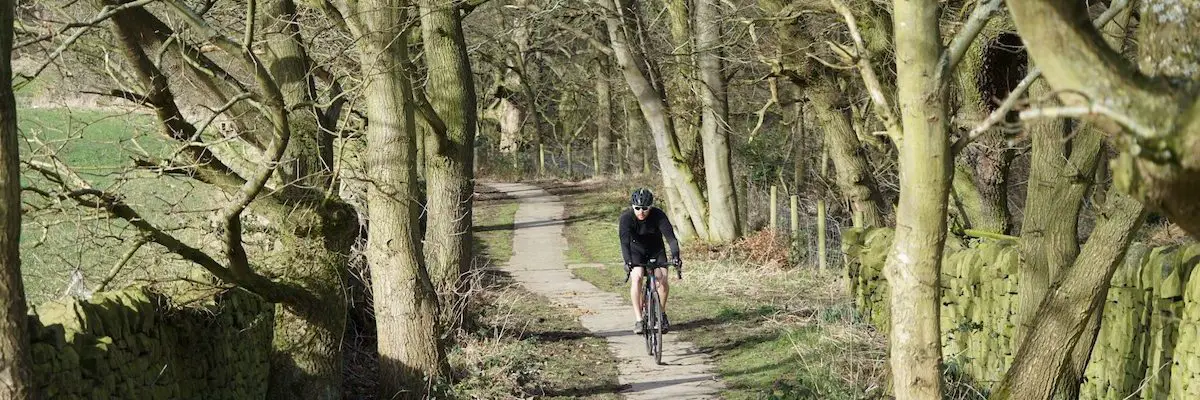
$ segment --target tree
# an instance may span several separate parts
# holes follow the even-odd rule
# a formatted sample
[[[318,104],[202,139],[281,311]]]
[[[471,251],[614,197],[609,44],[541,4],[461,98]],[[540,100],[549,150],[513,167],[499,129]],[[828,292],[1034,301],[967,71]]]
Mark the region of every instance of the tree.
[[[430,390],[435,379],[446,374],[448,367],[443,349],[438,340],[438,300],[430,277],[422,258],[418,220],[416,164],[416,128],[414,118],[414,97],[408,70],[404,67],[409,57],[407,44],[404,26],[398,21],[407,21],[410,3],[406,0],[369,0],[360,2],[339,2],[336,6],[356,40],[361,73],[364,78],[364,97],[368,119],[366,165],[373,179],[368,189],[367,205],[370,212],[367,259],[371,269],[380,362],[379,395],[384,398],[420,398]],[[459,74],[458,69],[448,71],[451,77]],[[438,155],[447,149],[428,152]]]
[[[432,128],[431,134],[425,136],[427,223],[424,246],[426,263],[438,293],[443,293],[441,303],[446,326],[457,326],[453,308],[459,303],[455,293],[461,290],[460,277],[469,272],[472,260],[471,232],[474,167],[473,152],[477,121],[476,94],[462,26],[462,14],[455,4],[440,0],[420,0],[421,37],[427,74],[423,90],[417,90],[427,101],[421,101],[421,114]]]
[[[16,104],[12,89],[12,75],[11,58],[13,43],[14,1],[4,1],[0,6],[0,200],[0,219],[3,223],[3,228],[0,232],[0,323],[0,365],[4,366],[0,371],[0,398],[13,399],[33,398],[32,362],[29,350],[30,338],[26,301],[21,271],[20,249],[21,215],[21,186]]]
[[[642,38],[646,33],[642,24],[638,2],[631,0],[597,0],[604,12],[613,54],[626,81],[638,102],[652,134],[670,210],[681,237],[694,237],[715,241],[732,240],[740,236],[740,223],[736,214],[737,204],[729,159],[728,130],[727,107],[724,98],[724,82],[717,51],[720,28],[714,9],[710,8],[699,14],[705,21],[705,43],[709,48],[703,51],[707,70],[704,80],[707,93],[702,103],[711,125],[706,125],[705,156],[704,174],[708,184],[702,186],[689,162],[675,121],[672,117],[672,103],[665,88],[656,63],[647,57]]]
[[[777,42],[774,58],[768,59],[773,69],[772,73],[786,77],[809,106],[808,110],[815,115],[834,166],[836,187],[850,204],[852,212],[862,216],[864,226],[883,226],[884,203],[877,183],[871,173],[869,161],[853,126],[852,116],[848,113],[851,94],[838,84],[847,82],[852,77],[813,61],[808,55],[815,47],[813,38],[821,35],[825,26],[824,20],[803,11],[815,11],[832,16],[828,7],[820,8],[820,4],[808,5],[814,9],[799,8],[795,2],[776,0],[759,0],[759,6],[770,20]],[[796,161],[800,162],[802,155],[796,154]]]
[[[169,1],[170,9],[221,50],[219,61],[206,56],[190,41],[170,39],[177,34],[147,9],[129,7],[112,16],[118,42],[143,93],[113,92],[117,96],[153,108],[167,137],[180,143],[182,160],[150,160],[146,163],[168,172],[185,173],[230,194],[234,199],[221,210],[225,263],[165,232],[115,195],[97,191],[60,163],[42,168],[44,174],[59,176],[59,181],[71,182],[75,193],[91,194],[70,196],[82,204],[106,210],[129,223],[167,249],[205,268],[223,282],[237,285],[280,305],[276,317],[270,397],[291,398],[301,393],[314,398],[339,398],[341,390],[341,337],[345,321],[345,305],[341,287],[348,252],[359,228],[355,214],[346,204],[324,194],[329,186],[307,186],[298,181],[267,194],[265,189],[290,147],[318,144],[319,131],[313,115],[304,111],[292,112],[290,100],[306,101],[304,83],[293,81],[286,95],[268,66],[295,61],[295,57],[277,57],[289,53],[288,40],[300,40],[294,36],[273,42],[271,61],[266,61],[220,32],[184,4]],[[209,101],[225,105],[213,107],[218,115],[229,110],[245,112],[232,120],[249,144],[261,151],[263,166],[241,173],[227,165],[201,140],[205,126],[196,127],[183,114],[164,68],[147,54],[163,49],[175,65],[187,65],[182,71],[191,78],[205,83],[198,103]],[[289,244],[259,258],[250,259],[244,239],[243,214],[249,210],[279,223],[277,232]],[[316,156],[321,150],[291,150],[297,166],[329,165]],[[263,7],[280,20],[290,20],[291,3],[285,0]],[[256,268],[289,277],[273,281]],[[295,146],[288,146],[293,135],[302,138]],[[227,68],[249,72],[239,77]],[[284,79],[297,76],[279,72]],[[246,107],[248,102],[258,103],[259,107]],[[306,174],[321,179],[322,174]]]
[[[702,111],[700,134],[703,151],[707,194],[709,241],[730,242],[740,237],[741,231],[737,197],[733,183],[730,141],[730,126],[725,78],[722,59],[722,20],[715,0],[697,0],[695,15],[697,57],[700,80]]]
[[[1140,43],[1141,60],[1155,67],[1142,72],[1105,43],[1101,34],[1088,18],[1083,3],[1037,0],[1018,0],[1009,3],[1017,27],[1035,64],[1039,66],[1065,106],[1055,109],[1027,111],[1027,115],[1081,116],[1097,115],[1126,131],[1119,138],[1119,149],[1134,156],[1125,160],[1114,172],[1114,178],[1121,188],[1153,210],[1161,211],[1195,238],[1200,236],[1200,188],[1200,140],[1200,101],[1196,101],[1196,89],[1172,83],[1172,78],[1192,79],[1195,73],[1183,66],[1196,62],[1196,56],[1182,51],[1200,39],[1195,26],[1197,19],[1188,17],[1196,5],[1193,1],[1182,2],[1180,8],[1146,9],[1142,19],[1141,36],[1149,40]]]
[[[940,309],[940,267],[946,232],[947,205],[952,174],[953,154],[951,150],[947,93],[951,75],[999,2],[979,3],[961,29],[946,46],[942,46],[938,3],[924,0],[898,0],[893,3],[893,25],[897,82],[894,103],[877,76],[851,10],[839,0],[830,0],[845,19],[855,45],[856,63],[887,132],[900,149],[900,196],[896,219],[895,236],[884,267],[890,294],[890,346],[894,388],[899,399],[933,399],[942,396]],[[900,115],[891,107],[893,103],[897,105]]]

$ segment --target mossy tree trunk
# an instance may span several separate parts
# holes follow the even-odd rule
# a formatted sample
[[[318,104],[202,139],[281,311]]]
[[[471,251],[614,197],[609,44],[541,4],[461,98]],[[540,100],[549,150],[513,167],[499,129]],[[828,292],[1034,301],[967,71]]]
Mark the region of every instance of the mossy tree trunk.
[[[696,49],[700,82],[702,110],[700,133],[702,143],[708,212],[709,241],[731,242],[741,236],[740,216],[732,169],[730,139],[730,124],[728,112],[728,97],[723,66],[722,18],[715,0],[696,0]]]
[[[982,137],[974,144],[963,149],[956,161],[952,191],[957,220],[961,228],[969,228],[1008,235],[1011,224],[1011,217],[1008,207],[1008,188],[1009,169],[1013,155],[1012,149],[996,131]],[[955,127],[962,135],[988,116],[992,109],[992,97],[1004,97],[1016,84],[1013,80],[1024,65],[1023,59],[1012,54],[999,39],[1004,31],[1011,28],[1011,21],[998,17],[989,21],[976,41],[965,51],[962,62],[954,72],[955,84]],[[994,57],[999,52],[1007,57]]]
[[[663,0],[670,28],[671,59],[664,73],[665,95],[671,102],[671,116],[674,132],[677,137],[682,157],[688,165],[695,166],[701,155],[700,146],[700,127],[702,115],[692,111],[702,109],[700,100],[702,91],[698,70],[696,36],[693,22],[694,0]]]
[[[433,133],[425,136],[426,184],[427,203],[426,208],[427,222],[424,246],[426,264],[441,301],[443,322],[447,328],[458,326],[463,319],[459,294],[462,290],[462,278],[471,268],[471,230],[473,195],[473,148],[476,132],[476,95],[462,27],[461,14],[452,3],[441,0],[421,0],[419,4],[425,65],[428,72],[424,90],[429,102],[422,112]]]
[[[22,278],[20,258],[21,204],[20,162],[16,104],[12,88],[12,73],[11,58],[13,42],[13,25],[15,1],[0,1],[0,220],[4,225],[0,232],[0,333],[0,390],[0,399],[24,399],[33,398],[32,362],[29,350],[30,340],[26,301]]]
[[[173,32],[154,15],[144,9],[127,9],[114,16],[113,21],[120,46],[132,66],[131,71],[147,90],[147,103],[156,111],[166,137],[184,143],[180,165],[190,169],[192,178],[211,184],[238,199],[223,210],[227,265],[218,264],[213,258],[144,222],[129,206],[111,201],[106,205],[113,214],[128,221],[152,237],[155,242],[205,268],[223,281],[241,286],[278,305],[269,396],[273,398],[294,398],[298,395],[320,399],[335,399],[341,396],[342,361],[340,348],[346,310],[341,290],[349,247],[358,230],[357,217],[347,205],[327,196],[329,173],[320,149],[322,140],[316,113],[301,107],[294,109],[288,105],[312,104],[303,53],[295,47],[300,40],[286,24],[264,24],[262,30],[268,37],[269,52],[262,60],[243,52],[216,34],[223,51],[254,73],[254,83],[243,86],[263,97],[265,119],[259,113],[239,114],[232,118],[236,127],[263,127],[270,135],[255,131],[241,136],[249,142],[264,142],[262,167],[243,177],[220,161],[206,146],[191,144],[204,139],[181,113],[163,70],[150,61],[149,52],[176,57],[186,54],[210,72],[223,72],[219,65],[191,46],[166,40]],[[242,243],[241,212],[247,209],[276,223],[270,228],[282,245],[251,262]],[[287,21],[294,17],[294,8],[289,1],[263,3],[262,21]],[[272,194],[261,191],[279,164],[291,166],[281,174],[295,179]],[[209,97],[223,102],[230,97],[198,71],[192,70],[191,77],[201,81]],[[192,27],[203,30],[212,29],[206,22],[181,12]],[[277,278],[273,280],[251,269],[251,264]],[[289,163],[282,162],[285,152],[292,157]],[[288,146],[293,133],[300,139]],[[157,51],[163,46],[172,46],[169,51]],[[281,162],[272,166],[277,155]]]
[[[834,166],[836,176],[835,180],[841,193],[850,203],[853,212],[862,216],[863,225],[867,227],[879,227],[883,225],[883,198],[871,173],[864,150],[851,125],[850,116],[843,111],[847,107],[836,86],[829,80],[817,80],[812,87],[804,91],[807,98],[824,132],[825,142]]]
[[[598,168],[594,175],[601,176],[607,176],[612,172],[613,166],[612,155],[614,151],[613,108],[612,102],[613,96],[609,79],[612,74],[610,66],[606,59],[598,59],[596,63],[595,83],[597,111],[595,117],[597,156],[595,164]]]
[[[368,118],[366,168],[373,176],[367,200],[371,220],[369,224],[367,258],[371,271],[380,363],[378,393],[383,398],[420,399],[431,390],[432,384],[449,370],[438,334],[438,301],[431,279],[423,261],[418,224],[418,205],[413,201],[418,190],[415,170],[417,137],[415,124],[413,91],[404,62],[408,59],[407,42],[400,21],[407,21],[409,0],[368,0],[354,3],[338,3],[339,10],[350,19],[348,24],[357,41],[364,85],[364,99]]]
[[[946,98],[936,77],[946,76],[939,59],[943,50],[939,26],[940,6],[934,0],[896,0],[894,4],[894,14],[898,105],[903,133],[903,143],[900,148],[900,194],[894,241],[884,269],[890,289],[891,319],[890,340],[893,383],[897,399],[938,399],[942,394],[940,310],[940,267],[946,232],[946,212],[953,162],[949,146],[949,125]]]
[[[680,238],[686,238],[688,233],[694,233],[697,237],[705,239],[710,237],[708,226],[708,207],[702,191],[690,167],[684,160],[670,115],[670,109],[665,94],[660,89],[658,74],[653,65],[648,64],[642,50],[631,45],[630,37],[637,34],[642,29],[636,0],[599,0],[606,13],[606,22],[615,57],[628,85],[633,92],[654,140],[655,148],[673,222],[679,229]]]
[[[1110,194],[1091,237],[1085,245],[1081,254],[1072,265],[1063,270],[1037,310],[1038,317],[1028,329],[1010,368],[989,398],[997,400],[1018,399],[1050,399],[1062,374],[1050,372],[1061,371],[1071,363],[1073,351],[1099,304],[1107,294],[1107,288],[1114,272],[1121,262],[1130,241],[1144,220],[1145,210],[1141,203],[1122,193],[1114,191]]]

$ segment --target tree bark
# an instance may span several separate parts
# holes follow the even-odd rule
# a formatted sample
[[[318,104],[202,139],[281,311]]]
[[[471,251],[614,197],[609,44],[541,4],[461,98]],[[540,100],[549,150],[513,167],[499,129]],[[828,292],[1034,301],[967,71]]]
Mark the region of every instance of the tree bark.
[[[1084,197],[1089,190],[1095,172],[1102,134],[1087,124],[1077,127],[1070,142],[1072,152],[1066,153],[1067,134],[1061,120],[1030,125],[1033,146],[1024,217],[1019,248],[1022,262],[1018,271],[1019,292],[1013,344],[1018,345],[1033,323],[1039,307],[1053,280],[1062,269],[1074,263],[1079,251],[1078,234],[1078,221]]]
[[[347,254],[358,229],[356,215],[344,203],[326,199],[321,190],[310,190],[303,182],[283,188],[282,194],[256,194],[253,211],[267,216],[278,224],[276,233],[284,244],[253,264],[281,278],[274,282],[249,270],[249,265],[232,265],[228,268],[205,266],[223,280],[243,287],[277,304],[274,347],[268,398],[294,398],[299,395],[317,399],[335,399],[341,396],[342,360],[340,347],[346,309],[341,287]],[[146,89],[148,103],[153,105],[167,137],[185,143],[186,162],[197,165],[197,179],[210,183],[232,195],[240,196],[248,181],[227,168],[203,145],[197,146],[189,144],[200,140],[196,130],[182,115],[168,86],[168,77],[150,61],[145,49],[161,42],[164,32],[152,29],[159,21],[145,9],[128,9],[113,17],[117,37],[138,78]],[[258,89],[269,94],[269,106],[284,110],[290,100],[304,105],[303,98],[286,99],[282,90],[275,92],[276,82],[259,74]],[[291,126],[285,113],[280,112],[272,130],[291,133]],[[265,12],[275,12],[288,8],[281,3],[265,6]],[[225,226],[226,231],[240,236],[241,225]],[[246,254],[229,254],[231,264]],[[163,240],[155,241],[171,249],[173,245]],[[321,177],[321,174],[309,174],[307,178]],[[304,91],[291,91],[292,96]],[[317,135],[312,131],[300,134]]]
[[[1140,202],[1115,190],[1109,196],[1096,227],[1081,254],[1070,267],[1064,269],[1037,310],[1038,317],[1023,340],[1012,365],[989,399],[1008,399],[1034,400],[1051,398],[1060,375],[1049,371],[1061,371],[1072,360],[1072,352],[1100,302],[1107,294],[1107,288],[1114,272],[1121,262],[1130,241],[1144,220],[1145,209]]]
[[[292,125],[292,135],[285,158],[279,167],[279,181],[285,184],[298,183],[300,187],[316,188],[324,190],[332,189],[333,153],[332,136],[321,129],[330,125],[323,120],[323,115],[315,105],[315,88],[311,72],[312,66],[304,48],[296,6],[291,0],[269,0],[261,3],[260,13],[257,18],[267,44],[264,59],[278,85],[290,112],[288,120]]]
[[[700,140],[698,120],[702,119],[702,115],[692,114],[692,110],[701,110],[701,102],[696,100],[702,95],[697,71],[696,48],[693,20],[693,0],[663,0],[670,26],[671,60],[663,80],[665,85],[665,97],[671,100],[671,116],[675,135],[677,136],[683,160],[689,165],[695,165],[696,158],[700,156],[699,146]]]
[[[862,215],[864,227],[878,227],[883,226],[882,212],[883,200],[869,168],[863,149],[851,125],[849,116],[842,111],[845,107],[836,87],[827,80],[819,80],[810,88],[805,90],[805,94],[824,131],[826,144],[835,169],[836,182],[841,193],[850,202],[853,212]]]
[[[729,138],[730,130],[726,85],[722,66],[721,17],[715,0],[696,0],[696,39],[697,55],[701,85],[702,116],[700,133],[702,143],[709,215],[709,240],[721,242],[731,242],[741,236],[737,196],[733,179]]]
[[[625,78],[636,99],[653,137],[663,181],[673,216],[672,222],[677,225],[692,225],[679,230],[680,236],[691,230],[696,236],[706,239],[710,237],[707,224],[708,210],[703,194],[688,165],[683,160],[670,116],[669,107],[664,94],[656,87],[654,70],[647,66],[643,55],[631,46],[628,38],[641,29],[635,0],[597,0],[607,12],[606,21],[614,54]]]
[[[408,0],[368,0],[353,4],[341,3],[342,15],[353,15],[357,19],[350,26],[357,38],[362,73],[365,78],[364,96],[368,118],[366,167],[374,179],[368,190],[369,225],[367,259],[371,269],[375,315],[378,331],[380,366],[378,390],[381,398],[422,398],[438,377],[444,376],[448,368],[437,330],[438,302],[429,274],[422,262],[418,225],[418,206],[413,200],[417,191],[415,168],[416,136],[412,87],[402,61],[408,59],[407,47],[400,22],[407,19]]]
[[[3,1],[0,5],[0,219],[4,225],[0,233],[0,314],[0,367],[0,399],[24,399],[33,398],[32,360],[29,349],[30,336],[25,293],[22,279],[20,253],[21,211],[21,180],[19,166],[20,162],[16,104],[12,88],[12,72],[11,60],[13,40],[14,1]]]
[[[610,174],[613,168],[612,153],[614,149],[612,92],[610,83],[608,79],[612,75],[607,60],[598,60],[596,75],[596,96],[597,100],[596,127],[597,165],[600,169],[594,172],[599,176],[605,176]]]
[[[939,69],[939,59],[943,50],[939,26],[940,6],[934,0],[896,0],[894,4],[894,16],[898,99],[903,133],[903,143],[900,150],[900,195],[894,242],[884,269],[891,290],[891,363],[895,393],[898,399],[939,399],[942,393],[941,366],[942,360],[939,323],[940,305],[940,267],[946,231],[946,210],[952,171],[952,157],[950,153],[946,97],[934,77],[945,76]]]
[[[441,0],[420,0],[421,28],[428,76],[425,88],[433,115],[429,117],[440,120],[440,126],[433,128],[433,134],[426,136],[427,223],[424,248],[427,266],[441,300],[444,324],[448,327],[458,326],[461,321],[460,299],[457,293],[461,291],[461,278],[471,267],[471,230],[473,195],[473,148],[477,118],[474,85],[460,17],[452,3]]]
[[[1174,87],[1171,80],[1194,79],[1197,70],[1180,67],[1194,64],[1200,56],[1188,53],[1200,39],[1194,32],[1200,31],[1200,3],[1191,0],[1180,3],[1179,7],[1150,8],[1141,21],[1148,22],[1139,29],[1151,41],[1139,43],[1140,59],[1152,64],[1174,65],[1161,71],[1148,71],[1154,77],[1141,74],[1115,50],[1111,49],[1091,22],[1082,2],[1038,0],[1016,0],[1008,3],[1019,31],[1033,60],[1041,69],[1060,99],[1069,105],[1103,105],[1105,120],[1119,124],[1128,131],[1119,142],[1123,152],[1137,156],[1114,170],[1114,182],[1153,209],[1162,211],[1194,237],[1200,237],[1200,189],[1194,182],[1200,180],[1200,101],[1196,101],[1195,88]]]

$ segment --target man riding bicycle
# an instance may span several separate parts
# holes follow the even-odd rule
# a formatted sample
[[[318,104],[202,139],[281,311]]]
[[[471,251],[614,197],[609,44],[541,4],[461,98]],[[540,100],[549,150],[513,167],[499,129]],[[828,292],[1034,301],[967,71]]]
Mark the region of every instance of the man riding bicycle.
[[[645,268],[650,268],[655,275],[663,314],[660,330],[665,333],[669,327],[666,312],[667,301],[669,290],[667,271],[665,267],[666,251],[663,241],[664,236],[670,246],[672,264],[681,269],[680,250],[672,226],[665,212],[653,206],[654,196],[648,189],[642,188],[634,191],[631,196],[631,208],[620,214],[618,228],[622,254],[626,273],[638,279],[631,279],[630,294],[635,315],[634,334],[641,334],[643,330],[642,323],[643,317],[642,312],[643,292],[640,290]]]

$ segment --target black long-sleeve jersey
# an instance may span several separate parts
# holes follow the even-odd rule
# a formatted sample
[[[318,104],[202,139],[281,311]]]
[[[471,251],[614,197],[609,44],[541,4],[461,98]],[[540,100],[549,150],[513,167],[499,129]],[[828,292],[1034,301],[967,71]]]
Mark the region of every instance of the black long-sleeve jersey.
[[[679,246],[671,224],[665,212],[657,208],[651,208],[645,220],[638,221],[631,208],[627,208],[620,216],[618,227],[623,259],[627,264],[642,265],[651,258],[658,258],[659,263],[666,263],[663,239],[665,237],[670,246],[672,258],[678,258],[680,254]]]

